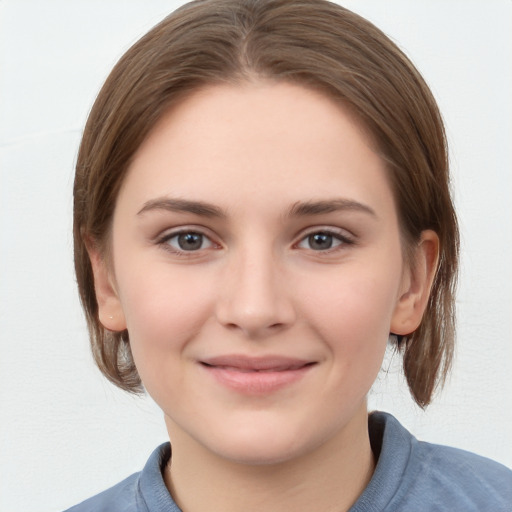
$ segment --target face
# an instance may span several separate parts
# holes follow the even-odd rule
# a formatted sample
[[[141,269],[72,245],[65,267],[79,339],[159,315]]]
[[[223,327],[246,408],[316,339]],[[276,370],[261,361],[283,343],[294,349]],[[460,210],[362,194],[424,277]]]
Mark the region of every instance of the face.
[[[260,83],[240,86],[212,86],[195,93],[164,116],[137,152],[119,194],[113,220],[110,271],[95,263],[100,319],[109,330],[128,329],[134,360],[146,389],[163,410],[171,437],[184,438],[218,457],[250,463],[271,463],[303,455],[345,434],[355,422],[366,428],[365,398],[379,370],[390,331],[407,330],[410,298],[414,281],[403,261],[396,209],[384,165],[359,125],[333,100],[297,85]]]

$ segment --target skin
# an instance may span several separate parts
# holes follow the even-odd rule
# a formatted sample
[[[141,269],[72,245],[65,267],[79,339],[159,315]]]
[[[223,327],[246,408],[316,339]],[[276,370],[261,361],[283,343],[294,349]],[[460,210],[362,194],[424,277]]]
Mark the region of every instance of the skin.
[[[188,512],[203,510],[347,510],[366,486],[375,467],[367,430],[366,396],[380,369],[389,333],[408,334],[418,326],[426,304],[437,261],[438,241],[434,232],[425,231],[415,250],[415,264],[411,267],[403,262],[399,222],[384,164],[363,129],[339,104],[319,93],[292,84],[259,82],[235,86],[212,86],[196,92],[163,116],[138,151],[120,190],[114,213],[110,262],[90,250],[102,325],[113,331],[128,329],[134,359],[145,387],[163,411],[173,449],[171,468],[164,478],[180,508]],[[253,369],[219,368],[204,363],[225,355],[250,361],[279,356],[308,363],[299,372],[275,369],[263,376]]]

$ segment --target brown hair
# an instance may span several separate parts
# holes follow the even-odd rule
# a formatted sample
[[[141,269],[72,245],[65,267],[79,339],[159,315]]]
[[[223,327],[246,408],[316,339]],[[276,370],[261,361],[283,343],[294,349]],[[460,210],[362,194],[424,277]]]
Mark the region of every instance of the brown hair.
[[[457,223],[450,195],[447,150],[443,123],[435,101],[427,85],[407,57],[373,24],[346,9],[325,0],[203,0],[189,3],[169,16],[138,41],[117,63],[100,92],[87,121],[78,156],[74,189],[74,232],[75,266],[81,299],[86,314],[94,357],[100,369],[108,379],[125,390],[136,392],[143,388],[131,355],[128,332],[108,332],[99,322],[92,270],[86,247],[89,239],[105,250],[118,191],[135,152],[162,114],[187,94],[206,85],[225,82],[238,83],[259,77],[279,81],[286,81],[317,88],[346,105],[358,116],[375,139],[382,157],[387,164],[400,220],[405,253],[418,242],[422,231],[431,228],[440,237],[440,260],[426,311],[418,329],[407,337],[399,338],[397,345],[403,352],[404,371],[411,393],[420,406],[428,405],[437,384],[444,381],[452,359],[454,338],[454,289],[456,280],[459,242]]]

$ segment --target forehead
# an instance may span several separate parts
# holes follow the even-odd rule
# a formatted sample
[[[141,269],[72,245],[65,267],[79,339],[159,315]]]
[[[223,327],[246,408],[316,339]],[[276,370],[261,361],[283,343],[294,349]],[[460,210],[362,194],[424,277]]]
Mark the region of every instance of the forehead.
[[[157,196],[167,195],[211,201],[247,203],[259,196],[271,198],[278,202],[308,199],[300,196],[308,195],[318,199],[335,195],[349,196],[355,200],[372,200],[379,196],[390,194],[383,162],[373,148],[372,141],[356,118],[338,102],[320,92],[289,83],[258,82],[239,85],[219,85],[206,87],[192,94],[168,111],[159,121],[134,156],[121,190],[121,196],[129,189],[142,200],[149,200]]]

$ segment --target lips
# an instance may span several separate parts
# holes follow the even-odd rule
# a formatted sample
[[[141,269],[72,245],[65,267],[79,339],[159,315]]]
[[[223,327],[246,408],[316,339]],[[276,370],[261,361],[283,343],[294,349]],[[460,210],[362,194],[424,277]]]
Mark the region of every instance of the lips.
[[[312,361],[281,356],[249,357],[242,355],[228,355],[213,357],[200,361],[202,367],[220,384],[236,392],[251,394],[263,394],[270,393],[291,385],[303,378],[316,363]]]

